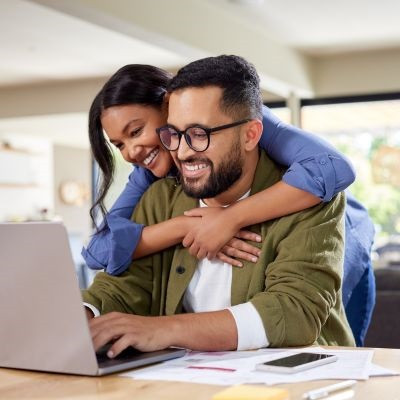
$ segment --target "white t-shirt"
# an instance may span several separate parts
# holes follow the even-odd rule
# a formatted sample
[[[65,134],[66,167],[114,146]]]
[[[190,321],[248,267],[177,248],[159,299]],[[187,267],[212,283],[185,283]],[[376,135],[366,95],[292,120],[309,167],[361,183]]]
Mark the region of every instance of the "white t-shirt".
[[[251,302],[245,303],[231,307],[232,266],[217,259],[211,260],[206,258],[199,261],[195,272],[184,295],[183,305],[186,312],[206,312],[227,309],[232,313],[236,323],[238,334],[238,345],[237,350],[244,350],[261,348],[269,345],[260,315]],[[249,191],[238,200],[239,201],[249,196]],[[200,200],[200,207],[207,207],[206,203]]]

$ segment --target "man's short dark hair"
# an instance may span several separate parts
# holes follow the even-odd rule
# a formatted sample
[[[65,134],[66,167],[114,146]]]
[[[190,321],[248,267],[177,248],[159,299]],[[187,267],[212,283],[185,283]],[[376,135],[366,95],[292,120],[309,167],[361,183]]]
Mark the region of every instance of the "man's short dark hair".
[[[166,89],[171,93],[177,90],[192,87],[197,87],[216,86],[223,89],[223,93],[220,105],[222,111],[226,114],[236,119],[253,118],[262,120],[262,102],[259,84],[259,77],[255,68],[253,65],[241,57],[233,55],[220,55],[222,56],[204,58],[193,62],[180,69],[177,74],[170,82]]]

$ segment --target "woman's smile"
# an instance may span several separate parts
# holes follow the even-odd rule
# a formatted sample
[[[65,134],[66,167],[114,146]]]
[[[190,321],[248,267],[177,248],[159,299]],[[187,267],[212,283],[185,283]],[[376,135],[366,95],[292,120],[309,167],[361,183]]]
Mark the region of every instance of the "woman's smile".
[[[156,159],[159,153],[159,148],[154,148],[149,154],[143,161],[144,166],[147,168],[151,168],[152,164],[156,162]]]

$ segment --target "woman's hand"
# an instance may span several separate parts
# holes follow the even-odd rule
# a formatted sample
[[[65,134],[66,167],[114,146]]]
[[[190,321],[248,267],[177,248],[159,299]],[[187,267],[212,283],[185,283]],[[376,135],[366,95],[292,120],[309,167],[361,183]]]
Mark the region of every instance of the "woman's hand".
[[[196,208],[186,212],[184,216],[201,218],[201,221],[189,230],[182,242],[183,245],[189,249],[190,254],[200,259],[206,258],[211,259],[217,258],[231,265],[241,267],[242,263],[238,259],[257,262],[260,252],[259,248],[251,245],[243,240],[248,240],[256,242],[261,242],[261,237],[253,232],[242,230],[239,232],[234,219],[227,213],[227,208],[218,207]]]

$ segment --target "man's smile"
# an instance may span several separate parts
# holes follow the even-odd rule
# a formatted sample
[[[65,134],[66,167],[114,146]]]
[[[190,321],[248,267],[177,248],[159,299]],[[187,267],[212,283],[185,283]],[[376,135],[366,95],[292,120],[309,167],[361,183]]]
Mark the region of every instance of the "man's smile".
[[[211,170],[211,165],[202,161],[196,161],[194,162],[181,162],[181,169],[182,175],[186,178],[198,178],[204,175]]]

